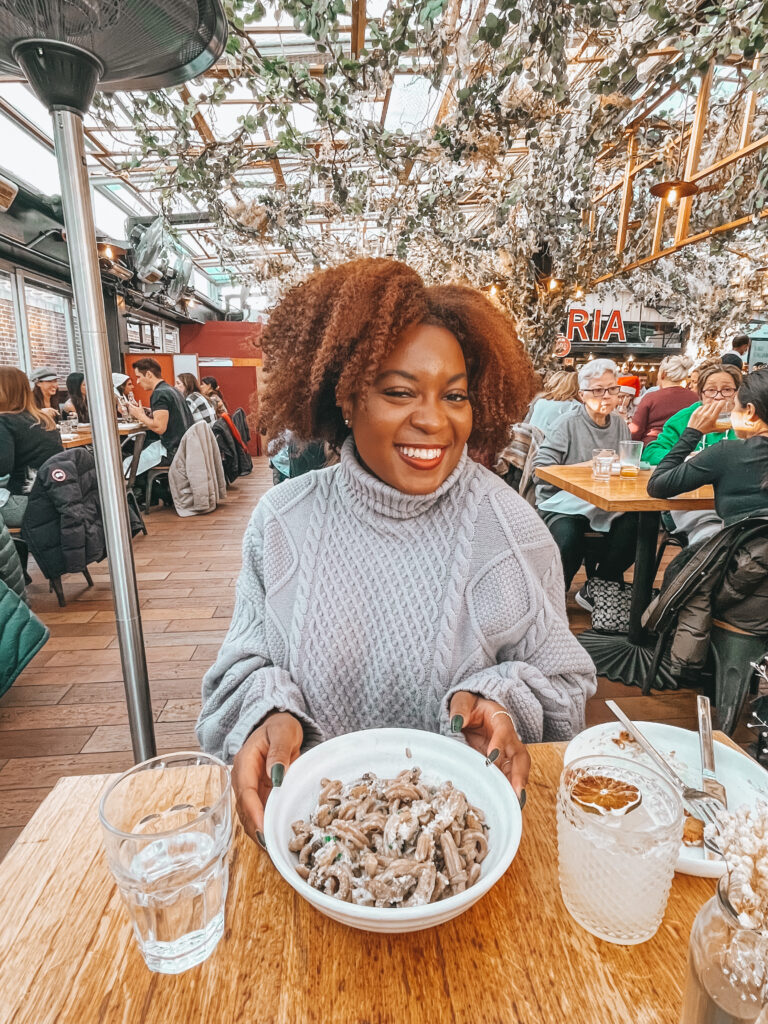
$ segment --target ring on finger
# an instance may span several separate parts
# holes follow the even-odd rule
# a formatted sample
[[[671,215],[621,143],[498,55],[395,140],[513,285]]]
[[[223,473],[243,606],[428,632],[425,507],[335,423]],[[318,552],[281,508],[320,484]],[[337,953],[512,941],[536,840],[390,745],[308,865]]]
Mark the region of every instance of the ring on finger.
[[[501,768],[503,770],[505,766],[512,763],[512,759],[507,759],[501,763]]]
[[[514,726],[514,721],[511,715],[505,710],[497,710],[491,715],[490,720],[492,722],[494,718],[499,715],[503,715],[507,717]]]

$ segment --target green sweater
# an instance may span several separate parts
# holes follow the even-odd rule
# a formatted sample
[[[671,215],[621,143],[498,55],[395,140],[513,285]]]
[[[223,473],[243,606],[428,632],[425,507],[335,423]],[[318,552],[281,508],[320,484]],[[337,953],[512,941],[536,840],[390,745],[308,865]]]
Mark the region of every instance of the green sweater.
[[[702,405],[700,401],[689,407],[682,409],[667,420],[660,434],[645,447],[642,457],[643,461],[652,465],[659,465],[667,454],[679,440],[687,426],[694,411]],[[714,432],[702,437],[695,450],[700,450],[724,439],[736,440],[737,436],[733,430],[725,432]]]

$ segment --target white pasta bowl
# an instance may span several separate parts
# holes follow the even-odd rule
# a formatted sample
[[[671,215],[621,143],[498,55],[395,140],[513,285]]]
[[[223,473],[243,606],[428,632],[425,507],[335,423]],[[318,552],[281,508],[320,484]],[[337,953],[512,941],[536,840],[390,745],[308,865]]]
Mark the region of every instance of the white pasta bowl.
[[[487,765],[485,757],[460,740],[425,731],[392,728],[362,731],[339,736],[308,750],[287,769],[282,786],[272,791],[266,805],[264,834],[269,855],[280,874],[297,892],[322,913],[353,928],[384,933],[405,933],[429,928],[458,916],[479,900],[500,879],[516,855],[522,831],[522,818],[518,800],[508,780],[495,765]],[[298,855],[289,850],[293,821],[308,819],[317,806],[322,777],[349,783],[372,771],[380,778],[391,778],[412,767],[421,767],[423,780],[434,785],[449,779],[473,804],[484,812],[488,831],[488,849],[478,882],[464,891],[424,906],[384,908],[355,905],[311,887],[297,872]]]

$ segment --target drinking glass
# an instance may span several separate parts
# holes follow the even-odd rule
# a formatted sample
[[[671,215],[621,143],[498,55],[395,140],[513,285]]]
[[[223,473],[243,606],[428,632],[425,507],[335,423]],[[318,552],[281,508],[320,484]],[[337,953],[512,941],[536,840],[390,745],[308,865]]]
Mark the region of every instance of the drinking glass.
[[[624,758],[594,755],[577,759],[565,767],[561,776],[557,804],[557,817],[560,887],[565,906],[573,918],[589,932],[609,942],[631,946],[646,941],[656,933],[664,914],[682,838],[683,807],[680,795],[670,783],[654,770]],[[634,786],[640,791],[641,803],[623,814],[590,812],[571,798],[575,783],[589,776],[611,779]]]
[[[228,856],[232,835],[230,770],[218,758],[200,753],[184,752],[155,757],[131,768],[110,784],[101,800],[99,811],[108,863],[116,879],[144,960],[152,971],[176,975],[208,958],[223,934],[225,903],[228,885]]]
[[[768,1008],[768,933],[748,928],[741,924],[728,896],[728,875],[723,875],[719,882],[717,892],[700,910],[694,922],[690,937],[687,979],[680,1024],[758,1024]]]
[[[611,475],[611,467],[616,458],[616,452],[611,449],[593,449],[592,458],[592,474],[595,479],[609,479]]]
[[[73,411],[67,414],[67,423],[70,433],[74,433],[78,427],[78,417],[76,412]]]
[[[623,477],[638,476],[643,448],[643,443],[640,441],[621,441],[619,450],[620,474]]]

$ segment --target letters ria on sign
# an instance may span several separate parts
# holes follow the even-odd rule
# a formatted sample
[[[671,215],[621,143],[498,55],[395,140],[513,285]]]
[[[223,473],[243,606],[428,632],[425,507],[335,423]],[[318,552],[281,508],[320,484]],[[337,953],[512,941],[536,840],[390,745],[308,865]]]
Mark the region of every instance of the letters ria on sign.
[[[585,309],[571,308],[568,312],[565,336],[568,342],[608,342],[614,340],[620,343],[626,342],[626,336],[624,324],[620,309],[615,309],[604,312],[597,308],[591,313]]]

